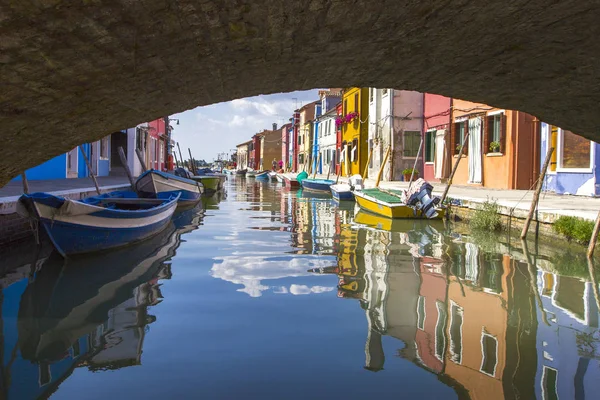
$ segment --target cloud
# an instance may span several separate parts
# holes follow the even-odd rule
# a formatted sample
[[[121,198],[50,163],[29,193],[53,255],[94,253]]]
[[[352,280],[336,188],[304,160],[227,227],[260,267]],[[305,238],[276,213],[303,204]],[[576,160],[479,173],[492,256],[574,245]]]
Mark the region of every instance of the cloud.
[[[300,295],[317,294],[322,293],[334,291],[335,287],[329,287],[317,286],[309,287],[305,285],[300,285],[292,284],[290,287],[289,292],[294,295]]]

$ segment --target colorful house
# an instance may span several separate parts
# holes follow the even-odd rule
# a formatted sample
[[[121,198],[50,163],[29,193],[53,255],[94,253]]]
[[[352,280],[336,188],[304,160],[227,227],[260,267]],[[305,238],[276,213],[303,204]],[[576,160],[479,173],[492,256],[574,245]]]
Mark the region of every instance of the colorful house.
[[[293,124],[289,123],[284,125],[280,128],[281,134],[281,157],[280,159],[283,163],[283,169],[287,169],[289,164],[289,160],[290,136],[293,132],[292,125]]]
[[[277,124],[273,123],[273,130],[265,130],[260,133],[260,151],[261,157],[260,170],[271,170],[273,165],[273,161],[275,161],[277,166],[280,159],[282,142],[281,144],[281,130],[277,128]]]
[[[340,175],[341,173],[342,161],[341,156],[342,152],[343,134],[342,124],[337,122],[339,120],[340,122],[343,115],[343,103],[340,101],[336,106],[336,118],[335,129],[336,141],[335,166],[335,170],[336,174]]]
[[[600,184],[599,173],[596,167],[600,162],[600,150],[597,143],[575,134],[570,131],[545,123],[541,123],[541,154],[539,160],[539,165],[541,169],[550,146],[555,148],[543,184],[543,191],[560,194],[568,194],[590,196],[600,196]]]
[[[336,120],[336,125],[341,126],[342,130],[342,144],[341,142],[342,155],[340,155],[342,163],[342,173],[347,176],[363,173],[367,162],[368,154],[368,117],[369,109],[368,88],[362,88],[352,87],[344,90],[342,101],[342,116]]]
[[[451,99],[444,96],[427,93],[423,93],[423,125],[424,147],[423,161],[424,161],[422,178],[430,182],[439,182],[443,179],[448,178],[451,166],[446,149],[450,139],[450,129]]]
[[[236,145],[237,151],[237,170],[246,170],[249,166],[250,156],[249,149],[252,145],[252,140]]]
[[[456,99],[452,99],[452,124],[449,144],[446,154],[453,164],[456,160],[462,145],[466,148],[453,180],[455,184],[465,184],[500,189],[531,189],[539,174],[539,131],[536,118],[523,112],[495,108],[487,105]],[[468,143],[464,142],[469,131]]]
[[[308,170],[310,166],[312,152],[313,126],[313,122],[317,104],[316,101],[305,105],[299,109],[299,124],[298,139],[297,146],[298,144],[297,161],[297,171]]]
[[[320,100],[317,104],[317,109],[315,113],[313,148],[313,163],[316,164],[320,159],[317,171],[319,173],[325,173],[330,172],[331,164],[334,160],[335,146],[335,137],[334,133],[335,127],[335,106],[341,101],[341,89],[332,89],[319,91]],[[315,165],[312,166],[314,171]]]
[[[288,162],[289,168],[292,172],[296,172],[298,169],[298,155],[299,153],[298,148],[300,120],[300,114],[299,110],[295,110],[293,116],[291,120],[292,128],[289,139],[289,155]]]
[[[369,105],[368,144],[369,152],[373,149],[368,173],[369,177],[376,177],[380,169],[388,147],[392,149],[383,173],[382,180],[400,180],[403,176],[402,172],[406,169],[411,169],[416,166],[422,177],[422,167],[423,149],[420,150],[423,124],[423,94],[418,92],[401,90],[369,88]]]

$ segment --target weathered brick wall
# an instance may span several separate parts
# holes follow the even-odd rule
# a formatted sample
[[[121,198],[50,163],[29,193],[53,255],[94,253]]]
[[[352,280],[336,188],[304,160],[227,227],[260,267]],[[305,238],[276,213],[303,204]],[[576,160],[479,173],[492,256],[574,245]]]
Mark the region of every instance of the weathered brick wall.
[[[0,3],[0,120],[3,154],[0,158],[0,185],[24,170],[83,143],[101,138],[108,133],[197,106],[253,95],[319,87],[372,86],[424,91],[525,111],[542,119],[599,140],[600,114],[596,110],[599,103],[600,3],[594,1],[558,0],[482,0],[445,2],[437,0],[176,0],[125,0],[97,1],[48,0],[44,1],[5,1]]]
[[[0,214],[0,248],[6,246],[10,243],[30,238],[33,236],[31,228],[28,219],[16,214]]]

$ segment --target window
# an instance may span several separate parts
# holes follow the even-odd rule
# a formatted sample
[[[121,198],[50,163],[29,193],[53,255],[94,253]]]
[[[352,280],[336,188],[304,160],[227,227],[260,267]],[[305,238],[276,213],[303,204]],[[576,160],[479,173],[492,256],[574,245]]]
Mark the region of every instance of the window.
[[[482,362],[480,370],[484,373],[494,377],[496,369],[497,361],[497,348],[498,346],[497,339],[487,333],[483,332],[481,340],[482,352]]]
[[[455,155],[459,154],[462,145],[466,146],[463,154],[467,156],[468,148],[467,143],[465,143],[465,138],[467,130],[467,125],[468,121],[463,121],[454,124],[455,129],[453,139],[453,150]]]
[[[426,317],[425,312],[425,297],[421,296],[419,296],[417,306],[418,322],[417,326],[419,330],[424,330],[425,320]]]
[[[108,159],[109,149],[109,141],[110,137],[106,137],[101,139],[100,142],[100,158],[103,159]]]
[[[486,140],[484,151],[486,153],[500,153],[504,151],[504,144],[506,120],[504,113],[500,113],[498,114],[490,115],[486,117],[487,121],[486,132]]]
[[[382,96],[386,96],[388,93],[388,89],[382,89]]]
[[[557,391],[557,370],[546,366],[544,366],[543,369],[542,380],[541,384],[542,390],[542,396],[543,400],[557,400],[559,399]]]
[[[351,154],[351,162],[356,162],[358,159],[358,139],[353,139],[352,143]]]
[[[481,274],[480,281],[481,286],[489,291],[498,294],[502,292],[502,282],[503,268],[501,256],[496,259],[491,259],[487,256],[481,260],[481,265],[480,270]]]
[[[343,109],[343,113],[345,116],[348,112],[347,105],[347,99],[344,100]]]
[[[438,315],[435,331],[435,355],[439,360],[443,360],[446,346],[446,342],[445,329],[447,317],[446,306],[444,302],[437,301],[436,304]]]
[[[578,135],[566,130],[561,130],[562,134],[562,142],[560,158],[560,168],[571,169],[592,169],[591,160],[591,141]]]
[[[145,151],[145,134],[140,128],[136,128],[136,148],[142,151],[142,152]]]
[[[435,152],[435,136],[436,132],[435,130],[431,130],[426,132],[425,137],[425,162],[433,163],[434,162]]]
[[[373,88],[369,88],[369,100],[371,104],[373,102],[374,94],[375,89]]]
[[[359,94],[357,93],[355,93],[354,98],[354,112],[358,112],[359,110]]]
[[[419,149],[421,137],[421,133],[417,131],[404,131],[403,137],[404,139],[404,157],[417,157]]]
[[[462,361],[462,333],[463,313],[463,309],[455,303],[452,303],[451,312],[450,339],[450,344],[451,360],[459,365]]]

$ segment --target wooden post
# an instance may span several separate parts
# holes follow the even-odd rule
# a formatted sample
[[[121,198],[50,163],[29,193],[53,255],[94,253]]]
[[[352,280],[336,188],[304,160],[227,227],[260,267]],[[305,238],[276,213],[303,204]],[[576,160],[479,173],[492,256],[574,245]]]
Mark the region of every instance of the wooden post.
[[[596,244],[599,232],[600,232],[600,212],[599,212],[596,218],[595,224],[594,227],[588,248],[587,253],[587,257],[590,258],[593,256],[594,251]]]
[[[367,161],[363,175],[363,179],[367,179],[369,166],[372,157],[373,151],[374,150],[372,147],[369,153]]]
[[[21,174],[23,190],[24,194],[29,194],[29,187],[28,182],[25,171]]]
[[[318,170],[318,166],[320,161],[321,155],[319,151],[319,153],[316,161],[315,168],[313,176],[313,179],[317,178],[316,177],[317,172]]]
[[[413,181],[414,173],[417,163],[419,159],[422,148],[424,141],[423,142],[423,137],[421,137],[420,145],[418,151],[417,156],[415,160],[411,174],[411,177],[409,183],[409,190],[411,186]]]
[[[327,179],[328,180],[329,180],[332,167],[334,166],[334,161],[332,157],[332,159],[328,170]]]
[[[140,150],[136,148],[135,151],[141,166],[143,172],[145,172],[148,170],[144,160],[143,157],[143,156]],[[125,157],[125,163],[127,159]],[[125,164],[124,166],[126,167],[127,165]]]
[[[188,150],[190,158],[190,162],[191,170],[194,175],[197,175],[197,170],[195,162],[192,156],[191,150],[189,147]]]
[[[132,188],[135,192],[135,183],[132,172],[129,168],[126,156],[124,151],[122,147],[120,146],[119,145],[118,150],[119,155],[122,165],[123,165],[131,185]]]
[[[344,156],[345,160],[345,168],[346,176],[349,177],[350,175],[350,168],[348,147],[346,144]]]
[[[82,145],[80,145],[79,148],[83,156],[90,174],[94,183],[96,190],[98,194],[101,194],[99,186],[95,176],[90,162],[84,150]]]
[[[588,271],[590,276],[590,280],[591,280],[594,297],[596,302],[596,306],[600,309],[600,296],[598,292],[598,282],[596,278],[594,264],[592,258],[588,257],[587,259],[588,267]]]
[[[454,165],[450,175],[448,179],[448,182],[440,200],[440,204],[443,205],[444,201],[447,196],[450,187],[452,183],[453,178],[456,172],[461,159],[464,152],[465,147],[468,142],[468,137],[469,139],[470,132],[467,131],[467,133],[464,139],[463,144],[459,152],[458,157]]]
[[[179,166],[178,158],[177,157],[175,152],[173,152],[173,154],[176,164],[177,169]]]
[[[391,151],[391,145],[389,145],[384,157],[384,159],[382,163],[379,171],[377,177],[375,187],[378,187],[386,164],[390,153]]]
[[[184,167],[185,169],[184,157],[183,159],[182,154],[180,148],[179,143],[177,143],[177,146],[181,162],[183,168]]]
[[[545,161],[543,165],[541,173],[537,183],[536,191],[535,191],[530,210],[521,234],[521,239],[524,239],[527,235],[528,230],[535,211],[537,207],[539,199],[540,194],[547,169],[550,162],[554,147],[550,147],[547,153]]]

